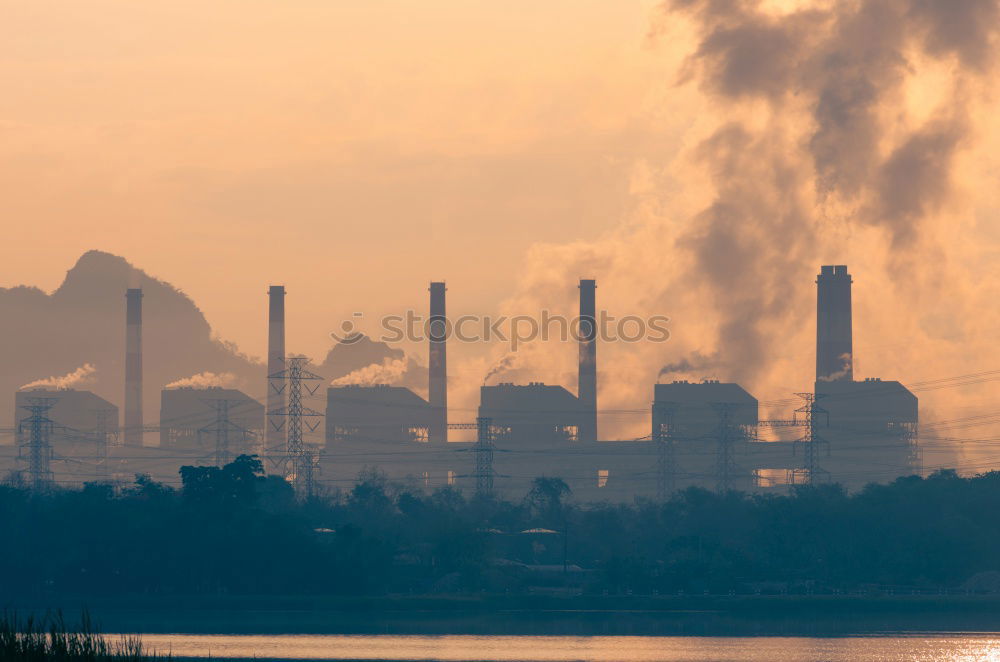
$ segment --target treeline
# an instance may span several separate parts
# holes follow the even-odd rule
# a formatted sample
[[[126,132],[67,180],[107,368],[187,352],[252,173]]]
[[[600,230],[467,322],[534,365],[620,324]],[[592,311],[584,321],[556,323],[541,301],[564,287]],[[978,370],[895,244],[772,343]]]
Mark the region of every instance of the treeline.
[[[596,593],[760,592],[853,590],[867,585],[919,589],[962,586],[974,574],[1000,570],[1000,472],[965,479],[945,470],[925,479],[910,477],[848,495],[835,485],[801,487],[785,496],[721,495],[699,489],[680,491],[665,503],[641,501],[626,505],[577,502],[559,478],[539,478],[521,501],[471,497],[449,487],[427,494],[390,483],[376,471],[365,472],[351,490],[299,502],[283,479],[265,475],[257,458],[242,456],[225,467],[183,467],[183,489],[175,490],[141,476],[125,489],[100,484],[39,494],[12,487],[0,487],[0,594],[9,596],[49,594],[98,595],[131,593],[332,594],[361,595],[450,592],[515,592],[560,587]]]

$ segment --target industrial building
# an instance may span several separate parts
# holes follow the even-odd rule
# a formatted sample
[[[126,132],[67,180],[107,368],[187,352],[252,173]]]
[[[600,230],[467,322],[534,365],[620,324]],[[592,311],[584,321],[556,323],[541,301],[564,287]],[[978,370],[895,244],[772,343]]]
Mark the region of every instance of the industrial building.
[[[822,480],[838,482],[852,491],[872,482],[887,482],[898,476],[921,473],[921,459],[917,442],[918,402],[917,397],[897,381],[884,381],[875,377],[860,381],[820,381],[816,383],[818,434],[821,438],[819,464]]]
[[[92,444],[105,434],[117,436],[119,411],[116,405],[87,390],[38,388],[16,391],[14,401],[14,420],[18,421],[16,437],[22,443],[30,433],[26,420],[32,415],[29,409],[32,404],[41,403],[51,406],[46,409],[45,417],[51,420],[50,443],[64,448],[72,444]]]
[[[494,386],[481,386],[478,417],[490,419],[494,428],[495,442],[506,447],[538,447],[552,443],[581,441],[581,430],[587,429],[589,412],[581,404],[578,398],[561,386],[533,382],[526,385],[516,385],[512,383],[501,383]]]
[[[159,431],[160,448],[181,448],[212,453],[220,434],[224,436],[229,454],[234,456],[246,452],[260,452],[265,420],[264,405],[238,390],[218,387],[197,388],[188,387],[162,389]]]
[[[428,401],[407,388],[383,384],[332,386],[327,389],[325,436],[326,446],[319,459],[320,480],[336,486],[350,486],[362,471],[374,469],[384,472],[395,480],[407,482],[413,487],[428,489],[445,485],[455,485],[469,458],[455,453],[449,441],[447,412],[446,287],[444,282],[432,282],[429,289],[428,346]]]
[[[15,405],[19,409],[31,398],[52,398],[43,415],[53,422],[33,428],[54,453],[33,452],[32,475],[40,479],[53,474],[52,458],[91,457],[91,446],[105,428],[109,439],[121,438],[131,454],[120,463],[130,472],[142,471],[173,479],[181,463],[220,463],[239,452],[262,452],[269,470],[281,472],[297,485],[350,488],[361,471],[379,470],[392,479],[425,490],[450,485],[471,491],[490,491],[519,499],[538,475],[563,477],[579,499],[621,501],[638,497],[661,498],[686,487],[767,492],[807,483],[836,482],[851,490],[920,471],[918,398],[898,382],[878,379],[854,380],[851,276],[845,265],[826,265],[817,276],[816,377],[811,391],[799,394],[803,403],[782,420],[760,420],[757,399],[738,384],[712,380],[653,384],[649,437],[615,442],[599,437],[596,313],[596,281],[579,280],[578,392],[545,383],[483,385],[478,410],[463,420],[448,420],[448,399],[446,286],[442,281],[429,284],[428,399],[407,388],[382,384],[327,387],[325,413],[308,409],[302,398],[316,391],[321,377],[306,370],[306,359],[285,356],[285,287],[270,286],[268,314],[267,407],[234,389],[163,389],[159,424],[145,425],[142,410],[142,292],[128,289],[126,300],[124,425],[119,428],[117,407],[87,391],[18,392]],[[144,433],[159,432],[159,448],[144,444]],[[322,445],[307,436],[325,431]],[[19,433],[21,448],[31,439]]]
[[[899,382],[870,378],[860,381],[853,380],[853,340],[851,291],[852,279],[845,265],[823,266],[817,280],[817,359],[814,414],[818,456],[818,480],[835,481],[850,489],[857,489],[871,482],[883,482],[921,471],[920,453],[917,443],[918,399]]]
[[[14,398],[15,420],[15,456],[29,483],[54,479],[53,464],[58,468],[63,480],[85,482],[107,474],[111,470],[108,458],[111,447],[119,443],[118,407],[97,395],[87,390],[38,388],[17,391]]]
[[[370,442],[374,444],[389,443],[429,442],[431,430],[435,424],[436,413],[429,403],[409,389],[381,384],[372,386],[350,385],[327,388],[326,421],[326,444],[331,445],[353,440]]]
[[[717,380],[706,380],[702,382],[677,381],[654,385],[651,438],[654,444],[668,447],[659,451],[667,457],[657,457],[660,480],[659,491],[668,493],[683,488],[716,484],[723,489],[751,490],[755,487],[754,472],[758,468],[753,452],[756,427],[758,423],[758,401],[738,384],[721,382]]]

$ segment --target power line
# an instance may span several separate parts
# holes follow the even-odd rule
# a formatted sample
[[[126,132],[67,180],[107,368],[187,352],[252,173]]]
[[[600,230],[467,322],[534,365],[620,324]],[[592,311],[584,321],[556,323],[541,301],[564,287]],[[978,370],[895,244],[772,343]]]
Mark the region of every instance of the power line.
[[[300,497],[308,499],[314,495],[314,474],[319,458],[315,450],[308,448],[303,439],[303,428],[315,433],[319,425],[319,421],[311,422],[317,418],[322,418],[323,414],[302,404],[303,390],[309,395],[314,395],[320,384],[309,387],[309,382],[324,381],[323,377],[309,371],[304,367],[308,362],[307,357],[287,357],[285,361],[286,369],[268,376],[272,380],[284,380],[288,387],[288,398],[286,406],[267,413],[271,415],[287,417],[287,443],[285,455],[280,461],[284,469],[286,477],[293,485]]]
[[[793,476],[803,476],[805,484],[815,484],[820,479],[824,479],[829,476],[829,472],[819,466],[817,455],[817,449],[823,445],[829,453],[829,442],[818,434],[819,421],[825,416],[826,425],[829,425],[829,412],[816,404],[818,399],[823,398],[824,394],[806,393],[797,393],[806,403],[794,411],[804,414],[804,435],[794,443],[793,449],[800,444],[803,448],[804,460],[802,469],[793,471]]]

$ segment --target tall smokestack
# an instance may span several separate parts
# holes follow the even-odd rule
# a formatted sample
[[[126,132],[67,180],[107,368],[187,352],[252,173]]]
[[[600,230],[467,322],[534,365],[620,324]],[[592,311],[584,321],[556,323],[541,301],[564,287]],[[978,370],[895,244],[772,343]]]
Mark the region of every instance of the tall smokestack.
[[[126,337],[125,380],[124,443],[139,446],[143,445],[142,378],[142,290],[137,288],[126,290]]]
[[[448,441],[447,419],[447,376],[446,341],[448,333],[446,311],[446,287],[444,282],[431,282],[429,290],[430,294],[430,314],[428,322],[429,354],[429,403],[432,409],[432,421],[428,433],[429,441],[444,443]]]
[[[853,377],[851,278],[845,265],[828,266],[821,266],[821,272],[817,279],[817,320],[816,381],[851,381]]]
[[[267,376],[266,385],[267,389],[266,452],[280,452],[286,445],[286,417],[282,414],[286,404],[286,382],[284,378],[275,378],[271,376],[285,371],[285,290],[283,286],[270,286],[268,294],[269,298]]]
[[[583,410],[581,421],[578,431],[578,439],[583,442],[597,441],[597,382],[596,347],[597,332],[596,313],[596,280],[581,279],[579,284],[580,294],[580,319],[578,393],[578,399]]]

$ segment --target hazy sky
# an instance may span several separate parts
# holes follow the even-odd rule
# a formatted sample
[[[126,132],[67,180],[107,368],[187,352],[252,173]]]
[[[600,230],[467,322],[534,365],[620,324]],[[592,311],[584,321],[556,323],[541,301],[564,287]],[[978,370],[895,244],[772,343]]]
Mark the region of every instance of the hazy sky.
[[[676,376],[739,379],[765,401],[809,388],[813,368],[814,278],[821,263],[848,263],[855,278],[856,375],[895,378],[911,383],[998,368],[1000,277],[1000,127],[995,90],[998,14],[997,0],[734,1],[570,0],[483,2],[469,0],[89,1],[0,2],[0,193],[6,240],[0,244],[0,286],[27,283],[53,289],[77,257],[89,247],[114,252],[192,295],[218,334],[258,357],[264,353],[266,285],[280,282],[288,288],[289,348],[318,355],[327,349],[328,331],[357,309],[376,315],[425,305],[428,280],[448,280],[450,313],[534,312],[545,306],[572,313],[576,278],[597,278],[599,304],[617,314],[668,314],[675,338],[665,345],[604,347],[600,351],[602,408],[645,409],[660,367],[686,359],[694,367]],[[987,411],[1000,393],[991,383],[921,395],[924,421]],[[511,376],[574,385],[574,347],[522,354]],[[502,349],[455,348],[453,402],[474,406],[476,388]]]
[[[27,283],[53,289],[79,254],[90,247],[114,252],[183,289],[200,305],[219,334],[255,355],[263,355],[265,294],[268,283],[284,283],[289,291],[290,343],[305,352],[324,351],[330,326],[354,310],[378,311],[425,305],[427,280],[448,279],[454,308],[489,309],[514,290],[518,264],[532,243],[594,238],[620,221],[631,204],[629,182],[635,159],[662,149],[670,135],[650,137],[648,93],[662,64],[649,52],[650,2],[623,0],[569,0],[496,2],[375,0],[203,1],[0,2],[0,181],[6,240],[0,248],[0,285]]]

